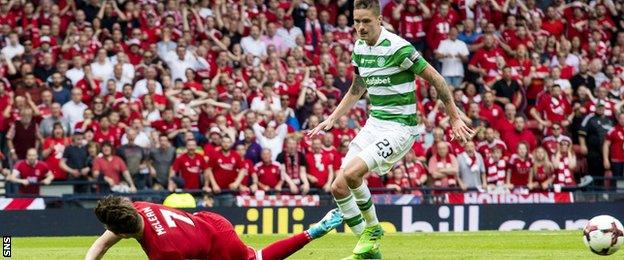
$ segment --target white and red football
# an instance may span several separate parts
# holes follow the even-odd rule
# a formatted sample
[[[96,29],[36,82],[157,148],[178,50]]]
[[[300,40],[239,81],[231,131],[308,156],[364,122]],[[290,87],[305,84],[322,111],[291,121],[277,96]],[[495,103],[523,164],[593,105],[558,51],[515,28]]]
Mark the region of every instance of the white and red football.
[[[583,240],[586,246],[594,253],[601,255],[610,255],[618,251],[624,242],[624,229],[620,221],[613,217],[608,215],[601,215],[595,217],[588,221],[588,222],[583,230]]]

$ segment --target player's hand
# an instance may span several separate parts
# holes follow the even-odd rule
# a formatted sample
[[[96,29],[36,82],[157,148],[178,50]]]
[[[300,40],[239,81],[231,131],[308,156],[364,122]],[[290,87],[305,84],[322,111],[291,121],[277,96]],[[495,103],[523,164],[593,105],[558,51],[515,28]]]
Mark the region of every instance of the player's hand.
[[[234,191],[238,190],[239,186],[239,185],[235,183],[231,183],[229,186],[229,189]]]
[[[461,119],[457,118],[455,119],[451,119],[451,124],[453,135],[451,138],[451,142],[452,141],[456,139],[463,143],[469,140],[474,136],[475,132],[475,131],[466,125]]]
[[[130,188],[130,192],[132,193],[136,193],[137,191],[137,189],[133,184]]]
[[[327,119],[322,122],[313,129],[308,134],[308,136],[314,136],[318,134],[321,130],[327,131],[331,129],[334,126],[336,119],[332,118],[333,117],[328,117]]]
[[[20,183],[20,184],[24,186],[28,186],[30,183],[28,180],[24,179],[18,182]]]
[[[84,167],[86,168],[81,169],[80,174],[85,175],[87,175],[89,173],[90,169],[89,167]]]
[[[50,184],[52,180],[50,179],[45,179],[41,181],[41,184],[46,185],[50,185]]]
[[[204,192],[208,193],[212,193],[212,190],[209,185],[204,185],[203,190]]]

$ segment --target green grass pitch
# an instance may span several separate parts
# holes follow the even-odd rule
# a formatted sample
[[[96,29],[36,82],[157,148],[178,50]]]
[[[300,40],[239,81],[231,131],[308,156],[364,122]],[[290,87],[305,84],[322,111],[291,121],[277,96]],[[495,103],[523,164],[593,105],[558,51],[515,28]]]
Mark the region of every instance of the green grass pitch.
[[[383,259],[556,259],[560,260],[600,258],[592,253],[583,245],[581,231],[534,232],[522,231],[513,232],[479,232],[445,233],[386,234],[382,242]],[[12,259],[83,259],[88,247],[97,237],[37,237],[31,238],[13,237],[12,250]],[[288,259],[339,259],[348,255],[356,242],[356,238],[349,234],[330,234],[307,245],[304,249],[293,255]],[[146,259],[145,255],[136,240],[123,240],[107,252],[105,259]],[[286,236],[270,235],[255,235],[253,236],[242,236],[242,240],[258,249]],[[612,257],[621,260],[624,256],[624,252],[618,252]]]

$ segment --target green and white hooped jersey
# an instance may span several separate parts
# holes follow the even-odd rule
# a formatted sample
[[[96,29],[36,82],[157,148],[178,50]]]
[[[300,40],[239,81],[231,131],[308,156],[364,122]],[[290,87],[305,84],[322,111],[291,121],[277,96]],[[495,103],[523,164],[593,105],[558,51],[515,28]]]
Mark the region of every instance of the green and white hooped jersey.
[[[419,122],[417,111],[417,101],[415,93],[415,74],[420,74],[428,64],[409,42],[399,36],[388,31],[382,27],[380,36],[375,46],[370,46],[363,40],[356,40],[352,56],[352,63],[356,68],[366,85],[372,106],[370,115],[375,118],[399,123],[408,126],[416,126]]]

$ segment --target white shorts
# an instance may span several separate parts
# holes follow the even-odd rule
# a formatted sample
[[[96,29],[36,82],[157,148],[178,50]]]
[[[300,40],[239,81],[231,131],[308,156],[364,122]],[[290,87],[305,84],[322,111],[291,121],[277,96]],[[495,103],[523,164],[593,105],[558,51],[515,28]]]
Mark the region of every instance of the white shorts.
[[[369,170],[380,175],[385,175],[393,166],[398,161],[411,149],[418,135],[424,130],[424,126],[407,126],[391,121],[380,120],[370,116],[365,125],[351,142],[348,148],[348,152],[342,160],[341,169],[345,168],[348,163],[356,156],[362,159],[366,164]]]

